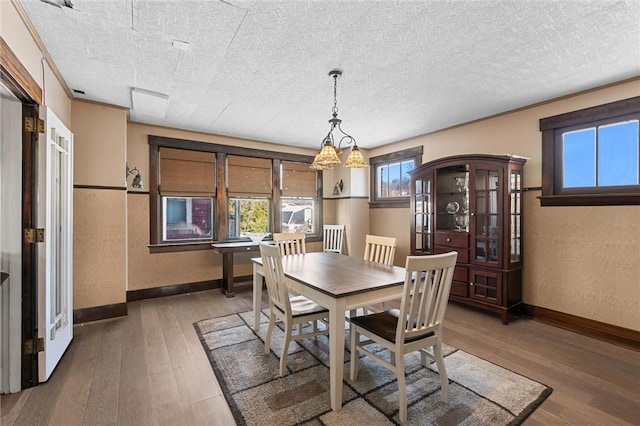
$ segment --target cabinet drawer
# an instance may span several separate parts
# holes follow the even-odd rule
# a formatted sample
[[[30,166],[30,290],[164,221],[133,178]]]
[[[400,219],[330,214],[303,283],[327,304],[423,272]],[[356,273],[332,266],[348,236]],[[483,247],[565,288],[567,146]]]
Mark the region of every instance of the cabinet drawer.
[[[468,291],[469,286],[467,282],[453,281],[452,284],[450,292],[451,296],[452,295],[463,297],[467,297],[469,296]]]
[[[443,246],[465,248],[469,248],[469,234],[464,232],[435,232],[434,239],[435,245],[439,245]]]
[[[463,267],[455,267],[453,278],[454,281],[468,282],[468,269]]]
[[[434,253],[437,254],[447,253],[451,251],[455,251],[458,252],[457,263],[469,263],[469,249],[464,249],[448,246],[434,246]]]

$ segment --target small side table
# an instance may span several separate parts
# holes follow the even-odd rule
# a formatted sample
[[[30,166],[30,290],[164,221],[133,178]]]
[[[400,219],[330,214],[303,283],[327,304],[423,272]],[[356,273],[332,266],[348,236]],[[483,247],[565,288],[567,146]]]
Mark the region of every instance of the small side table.
[[[233,262],[233,253],[244,252],[259,251],[259,245],[251,241],[244,241],[240,242],[228,242],[212,243],[213,252],[222,254],[223,258],[223,274],[222,293],[227,297],[234,297],[235,295],[234,291]]]

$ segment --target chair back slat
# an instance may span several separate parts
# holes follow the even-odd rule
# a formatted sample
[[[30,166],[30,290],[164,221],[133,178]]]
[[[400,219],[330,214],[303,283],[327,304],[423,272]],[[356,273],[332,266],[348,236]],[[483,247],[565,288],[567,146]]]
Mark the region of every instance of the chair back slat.
[[[273,240],[280,249],[282,255],[302,254],[306,254],[306,246],[305,242],[306,238],[306,233],[273,233]]]
[[[366,235],[365,242],[365,248],[364,259],[371,261],[388,265],[393,265],[397,243],[397,239],[393,237],[387,237],[371,235]]]
[[[327,252],[331,252],[342,253],[343,242],[345,226],[343,225],[323,225],[323,251]]]
[[[263,264],[264,275],[270,300],[281,312],[286,313],[291,312],[288,288],[285,281],[282,263],[282,255],[279,247],[260,242],[260,251]]]
[[[423,335],[442,327],[452,282],[458,252],[426,256],[407,256],[406,265],[406,274],[399,318],[406,321],[398,321],[398,325],[396,338],[402,340]]]

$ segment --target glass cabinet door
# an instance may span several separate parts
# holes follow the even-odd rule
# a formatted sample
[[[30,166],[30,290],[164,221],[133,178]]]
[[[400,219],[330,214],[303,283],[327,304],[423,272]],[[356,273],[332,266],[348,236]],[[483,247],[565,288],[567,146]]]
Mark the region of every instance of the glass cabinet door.
[[[521,230],[522,212],[522,177],[521,170],[511,170],[510,175],[510,185],[509,189],[510,203],[510,235],[509,239],[510,249],[509,263],[517,263],[522,261],[522,254],[521,250],[522,238]]]
[[[476,168],[474,176],[473,193],[474,201],[473,205],[474,209],[471,216],[472,221],[471,229],[475,234],[475,244],[473,256],[473,263],[480,264],[499,264],[501,256],[500,250],[499,237],[501,233],[500,224],[501,224],[500,189],[502,186],[500,179],[502,172],[502,168],[490,169]]]
[[[438,231],[449,231],[468,232],[469,228],[468,218],[469,212],[469,167],[466,163],[461,165],[441,168],[436,171],[436,191],[435,226]]]
[[[431,253],[432,235],[433,230],[432,219],[432,182],[431,175],[427,175],[416,179],[414,184],[415,188],[414,196],[415,208],[413,214],[413,218],[415,230],[415,251],[421,253]]]

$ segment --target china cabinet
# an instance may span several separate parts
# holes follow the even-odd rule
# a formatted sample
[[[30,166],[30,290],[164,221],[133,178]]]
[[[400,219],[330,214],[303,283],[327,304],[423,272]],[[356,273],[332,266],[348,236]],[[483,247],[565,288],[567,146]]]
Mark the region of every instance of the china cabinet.
[[[521,302],[522,290],[522,175],[525,158],[508,155],[473,154],[441,158],[424,164],[414,170],[411,176],[411,229],[410,242],[412,255],[438,254],[454,250],[459,253],[449,300],[471,305],[501,314],[502,323],[507,324],[509,313],[517,309]]]

